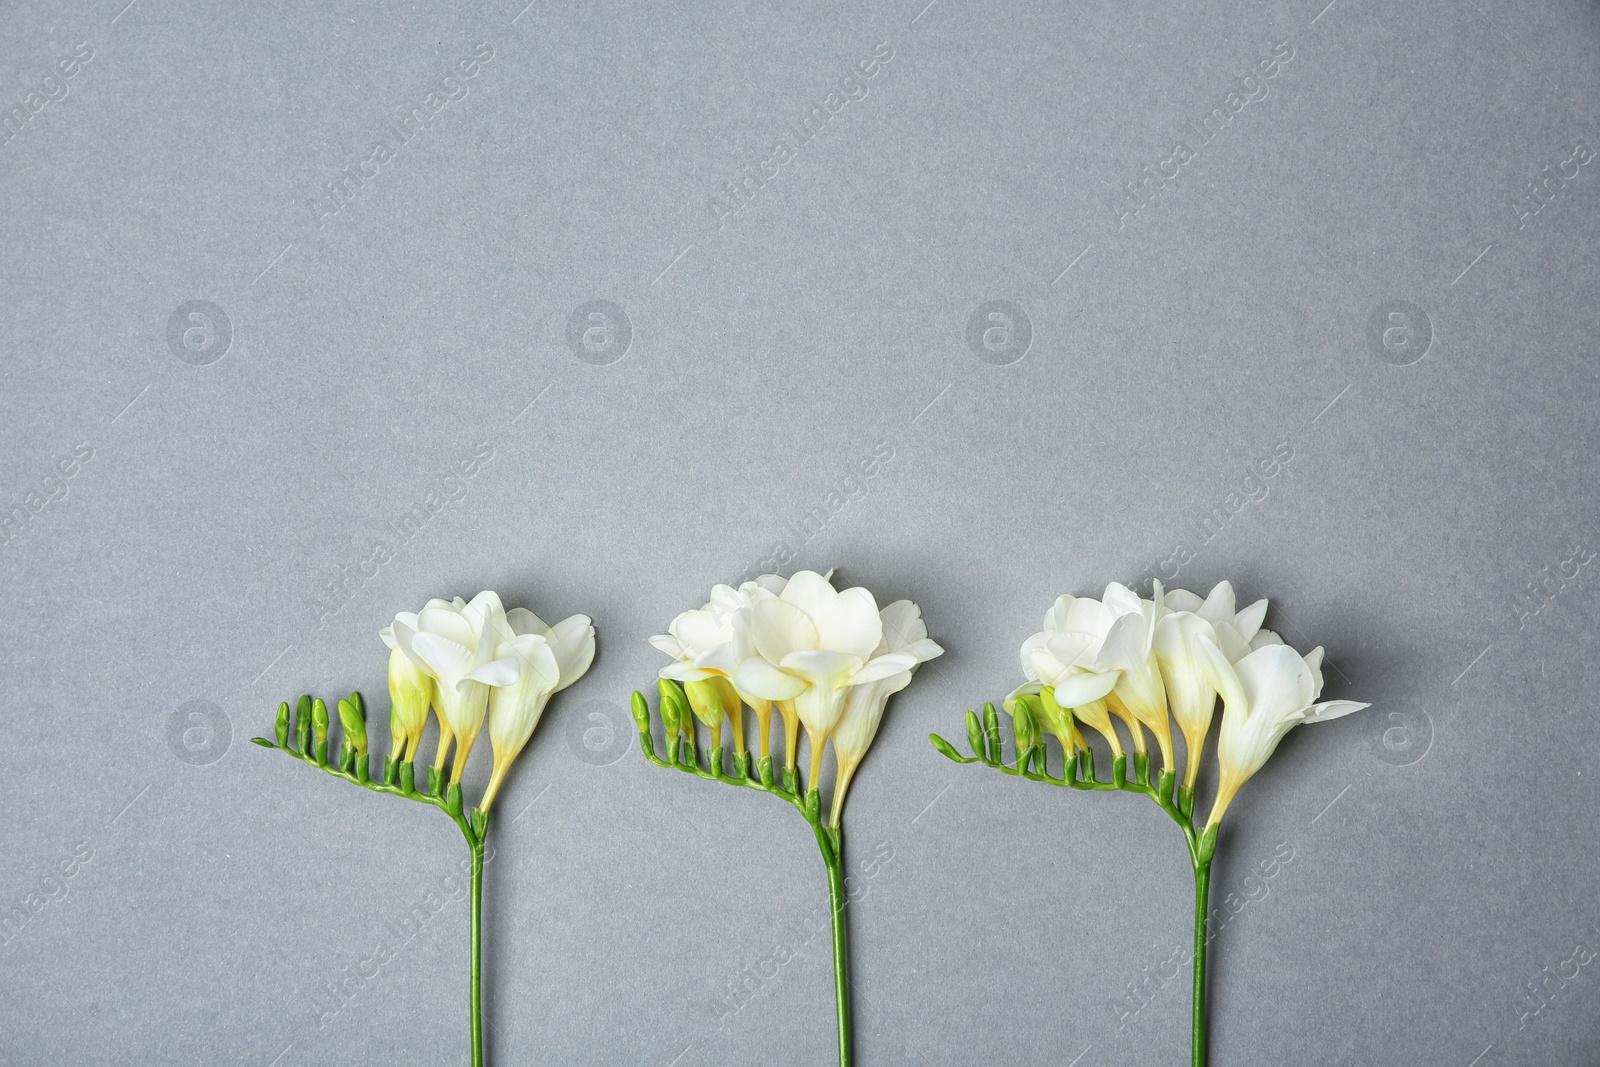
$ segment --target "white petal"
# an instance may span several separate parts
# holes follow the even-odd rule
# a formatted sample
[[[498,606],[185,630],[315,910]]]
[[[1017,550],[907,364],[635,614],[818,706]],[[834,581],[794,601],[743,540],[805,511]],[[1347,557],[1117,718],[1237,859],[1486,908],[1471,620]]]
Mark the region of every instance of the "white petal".
[[[920,607],[908,600],[898,600],[883,608],[880,614],[884,645],[887,651],[893,652],[905,650],[916,642],[927,638],[926,626],[920,615]]]
[[[1265,715],[1273,722],[1297,715],[1309,706],[1315,697],[1311,672],[1304,660],[1289,646],[1269,646],[1251,653],[1235,664],[1235,669],[1246,694],[1252,716]]]
[[[882,639],[882,626],[880,614],[872,594],[864,588],[858,587],[843,591],[811,616],[819,635],[819,647],[849,654],[864,660],[872,655]]]
[[[455,686],[473,668],[473,654],[467,647],[437,633],[425,631],[416,634],[411,640],[408,652],[414,655],[444,686]]]
[[[592,663],[595,653],[595,630],[589,617],[580,614],[568,617],[551,628],[546,636],[559,672],[553,691],[559,691],[569,686],[586,673]]]
[[[710,672],[696,666],[692,660],[678,660],[662,668],[659,672],[660,678],[685,682],[703,680],[713,676]]]
[[[678,638],[687,653],[694,655],[726,642],[731,635],[731,619],[708,610],[700,609],[682,613],[675,619],[670,628],[671,633]]]
[[[1042,683],[1035,681],[1030,681],[1019,686],[1008,695],[1005,699],[1005,703],[1009,705],[1017,697],[1023,695],[1031,695],[1038,694],[1043,687]]]
[[[1032,635],[1023,642],[1020,651],[1021,664],[1025,675],[1031,679],[1039,677],[1032,663],[1033,653],[1045,650],[1050,634],[1046,632],[1040,632]]]
[[[481,682],[490,686],[503,687],[517,684],[522,674],[522,666],[516,658],[508,656],[491,660],[466,674],[466,680]]]
[[[794,651],[785,656],[778,664],[783,670],[805,679],[814,687],[825,690],[842,688],[851,676],[862,669],[864,664],[861,658],[848,653],[823,649]]]
[[[413,642],[416,635],[415,627],[407,623],[398,615],[393,626],[393,634],[396,644],[408,660],[419,670],[431,677],[438,677],[414,649]]]
[[[1127,614],[1140,612],[1142,600],[1131,590],[1118,582],[1108,583],[1101,601],[1115,619]]]
[[[850,684],[854,685],[874,682],[904,672],[908,675],[920,662],[912,654],[903,653],[889,653],[875,658],[854,672],[850,677]]]
[[[1164,605],[1170,612],[1184,612],[1197,613],[1204,602],[1199,596],[1189,590],[1181,589],[1175,589],[1164,592]]]
[[[531,634],[541,636],[546,636],[551,628],[529,609],[518,607],[506,611],[506,621],[513,635]]]
[[[1057,703],[1064,708],[1078,707],[1103,698],[1115,687],[1121,676],[1119,670],[1103,673],[1079,672],[1062,679],[1053,687]]]
[[[1102,648],[1105,632],[1093,633],[1078,631],[1062,631],[1049,636],[1046,643],[1046,651],[1064,664],[1086,668],[1092,667]]]
[[[1344,700],[1334,700],[1313,705],[1305,716],[1303,722],[1324,722],[1344,716],[1371,706],[1367,703]]]
[[[1063,625],[1058,626],[1057,632],[1073,631],[1103,637],[1108,630],[1113,620],[1113,616],[1102,603],[1092,598],[1085,597],[1075,599],[1068,610]]]
[[[1112,626],[1099,653],[1094,667],[1096,671],[1129,670],[1144,663],[1149,653],[1149,623],[1143,615],[1137,612],[1120,616]]]
[[[676,637],[669,634],[653,635],[648,639],[651,645],[660,651],[675,659],[685,658],[683,647]]]
[[[1202,633],[1195,633],[1190,644],[1199,668],[1209,684],[1219,693],[1225,703],[1225,710],[1239,717],[1247,717],[1250,713],[1250,702],[1234,664],[1229,661],[1209,635]]]
[[[1064,594],[1058,597],[1050,609],[1046,612],[1042,627],[1045,634],[1055,633],[1068,628],[1068,620],[1071,614],[1076,598],[1068,594]]]
[[[1031,655],[1024,673],[1031,680],[1037,680],[1046,685],[1052,685],[1069,673],[1069,667],[1046,649],[1037,649]]]
[[[1234,625],[1243,639],[1250,642],[1262,625],[1268,608],[1268,600],[1262,598],[1236,614],[1234,621]]]
[[[923,638],[899,650],[910,654],[916,658],[919,663],[926,662],[943,654],[944,650],[940,645],[930,639]]]
[[[1283,644],[1283,640],[1276,632],[1266,629],[1259,629],[1250,639],[1250,646],[1252,650],[1270,645]]]
[[[378,635],[387,648],[392,650],[397,647],[394,635],[393,624],[384,626],[380,631]]]
[[[461,646],[470,648],[476,646],[477,634],[471,621],[464,617],[463,612],[452,605],[439,605],[435,603],[424,608],[419,614],[418,623],[415,629],[419,632],[428,632],[450,640]]]
[[[1215,626],[1222,623],[1233,624],[1236,614],[1234,592],[1230,583],[1225,580],[1216,584],[1197,613]]]
[[[809,616],[795,605],[781,599],[761,602],[753,606],[751,618],[751,636],[760,655],[772,663],[778,663],[792,652],[818,648],[820,634]]]
[[[732,680],[737,691],[765,700],[792,700],[808,687],[804,680],[779,669],[763,659],[751,658],[740,665]]]
[[[827,579],[813,571],[801,571],[793,576],[786,585],[781,595],[781,599],[813,617],[838,595]]]

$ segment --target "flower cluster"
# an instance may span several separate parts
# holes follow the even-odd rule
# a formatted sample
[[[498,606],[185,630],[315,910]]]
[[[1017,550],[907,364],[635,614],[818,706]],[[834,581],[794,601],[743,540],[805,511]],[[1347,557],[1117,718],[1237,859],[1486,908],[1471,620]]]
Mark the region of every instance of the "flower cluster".
[[[1078,722],[1103,735],[1115,758],[1123,758],[1122,744],[1112,719],[1119,719],[1133,740],[1136,768],[1148,766],[1145,730],[1157,740],[1164,772],[1176,774],[1170,722],[1176,721],[1187,751],[1179,805],[1189,811],[1218,694],[1224,705],[1217,752],[1219,775],[1207,829],[1217,826],[1240,787],[1268,760],[1285,734],[1297,724],[1332,720],[1369,705],[1345,700],[1317,702],[1323,686],[1321,646],[1302,656],[1263,626],[1268,605],[1265,598],[1238,610],[1232,586],[1224,580],[1204,598],[1186,590],[1164,591],[1158,581],[1149,600],[1114,582],[1107,586],[1103,598],[1060,596],[1045,617],[1042,631],[1025,640],[1020,653],[1026,681],[1005,700],[1021,750],[1036,740],[1040,727],[1052,731],[1068,756],[1087,749]]]
[[[784,723],[785,784],[792,793],[798,790],[796,767],[798,732],[803,725],[810,748],[809,790],[818,790],[825,745],[832,743],[838,767],[829,822],[837,827],[848,786],[878,730],[889,697],[908,685],[917,666],[943,653],[940,646],[929,639],[917,604],[901,599],[881,609],[865,588],[835,589],[828,576],[804,570],[787,579],[767,574],[736,588],[718,584],[704,607],[679,614],[665,634],[650,638],[653,645],[674,659],[661,670],[664,718],[671,743],[680,737],[692,743],[697,718],[711,733],[714,766],[720,772],[723,724],[731,723],[736,778],[746,778],[750,757],[744,734],[746,705],[754,714],[757,726],[756,761],[765,784],[770,785],[770,730],[774,710]],[[679,713],[672,683],[679,683],[693,718]]]
[[[413,766],[431,705],[437,716],[439,729],[433,772],[439,780],[453,744],[455,752],[449,783],[459,785],[469,757],[487,716],[494,768],[478,810],[487,812],[510,766],[530,738],[552,694],[572,684],[588,670],[595,653],[594,629],[588,616],[574,615],[550,627],[528,608],[505,609],[495,591],[482,591],[470,601],[433,599],[418,613],[402,612],[379,635],[390,650],[388,681],[391,698],[391,763]]]

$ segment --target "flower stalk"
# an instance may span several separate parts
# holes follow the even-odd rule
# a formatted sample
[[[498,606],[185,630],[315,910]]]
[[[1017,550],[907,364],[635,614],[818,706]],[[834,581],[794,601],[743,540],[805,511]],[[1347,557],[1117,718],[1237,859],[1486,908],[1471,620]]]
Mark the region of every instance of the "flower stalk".
[[[489,813],[463,810],[460,785],[453,785],[441,794],[436,791],[419,791],[414,788],[414,773],[398,774],[397,770],[413,771],[412,763],[399,764],[391,758],[383,782],[367,777],[364,754],[353,770],[326,762],[326,741],[318,742],[311,751],[257,737],[251,740],[257,745],[281,751],[335,777],[374,792],[401,797],[438,808],[446,813],[461,831],[471,855],[470,959],[469,966],[470,1000],[470,1036],[473,1067],[484,1067],[481,1001],[481,900],[485,849],[489,825]],[[288,715],[289,704],[283,702],[279,709],[280,722]],[[349,704],[360,706],[360,693],[352,693],[348,699]],[[309,698],[302,697],[301,707],[312,706]]]
[[[638,730],[641,752],[656,766],[675,769],[705,779],[768,793],[790,803],[811,826],[825,867],[829,888],[839,1067],[850,1067],[852,1060],[852,1032],[846,922],[842,820],[830,824],[817,789],[802,791],[795,787],[796,777],[792,768],[780,779],[774,776],[772,756],[757,757],[753,775],[737,767],[731,774],[727,772],[728,753],[721,747],[713,748],[703,760],[692,731],[685,739],[669,728],[664,735],[665,756],[657,753],[651,708],[642,693],[633,693],[632,712]],[[659,681],[660,709],[668,709],[685,699],[680,684],[666,679]],[[673,713],[668,710],[662,718],[664,728]]]
[[[588,670],[595,653],[594,629],[588,616],[574,615],[551,627],[525,608],[505,609],[497,593],[484,590],[470,601],[434,599],[419,612],[401,612],[378,635],[390,650],[388,678],[391,699],[389,748],[380,779],[369,774],[370,746],[365,704],[357,692],[337,703],[342,738],[335,761],[328,761],[331,719],[325,701],[302,695],[292,722],[288,703],[279,705],[273,740],[254,738],[256,745],[281,751],[362,788],[435,806],[446,813],[460,830],[470,852],[469,1015],[471,1064],[484,1065],[482,990],[482,903],[485,857],[491,806],[512,764],[526,746],[552,694],[572,684]],[[467,762],[486,723],[493,754],[490,782],[476,807],[467,806],[461,782]],[[426,768],[424,788],[417,789],[416,759],[430,709],[437,718],[438,738],[433,765]],[[453,747],[454,765],[445,766]]]
[[[653,763],[712,780],[769,793],[792,804],[811,827],[828,875],[839,1065],[852,1063],[842,813],[849,786],[878,730],[889,698],[910,683],[914,670],[944,651],[929,639],[917,605],[902,599],[880,610],[871,592],[862,588],[836,590],[828,576],[805,570],[788,579],[766,574],[737,588],[718,585],[706,606],[679,614],[668,631],[650,642],[674,661],[660,671],[658,708],[665,756],[657,755],[652,711],[642,694],[634,693],[633,710],[643,753]],[[774,707],[782,717],[785,744],[781,774],[776,770],[768,736]],[[826,750],[831,744],[836,767],[829,804],[820,794]],[[804,725],[810,758],[802,788],[797,749],[800,726]],[[745,707],[755,712],[758,728],[755,753],[747,751]],[[703,724],[710,738],[709,758],[702,762],[698,733]],[[732,753],[723,746],[723,722],[731,723]]]
[[[1148,601],[1113,582],[1102,599],[1061,596],[1044,618],[1044,628],[1021,645],[1022,668],[1027,679],[1004,703],[1012,721],[1013,763],[1006,762],[996,707],[986,703],[983,717],[967,712],[967,732],[974,756],[963,756],[937,733],[929,738],[938,752],[961,764],[982,762],[1008,774],[1073,789],[1134,792],[1147,796],[1179,826],[1188,847],[1195,879],[1192,1026],[1192,1066],[1207,1064],[1207,920],[1211,870],[1223,817],[1243,784],[1268,760],[1285,734],[1296,725],[1338,718],[1368,705],[1341,700],[1317,702],[1323,688],[1321,647],[1303,656],[1261,625],[1268,609],[1265,599],[1237,611],[1232,586],[1220,582],[1205,599],[1185,590],[1164,591],[1158,581]],[[1219,695],[1225,705],[1217,750],[1217,776],[1211,811],[1202,823],[1195,815],[1198,773]],[[1074,722],[1087,724],[1104,739],[1113,757],[1110,779],[1097,778],[1093,754]],[[1061,777],[1049,774],[1042,725],[1061,742],[1064,759]],[[1174,722],[1186,743],[1181,785],[1171,735]],[[1133,743],[1132,777],[1112,714],[1128,732]],[[1154,769],[1144,731],[1156,737],[1160,763]]]

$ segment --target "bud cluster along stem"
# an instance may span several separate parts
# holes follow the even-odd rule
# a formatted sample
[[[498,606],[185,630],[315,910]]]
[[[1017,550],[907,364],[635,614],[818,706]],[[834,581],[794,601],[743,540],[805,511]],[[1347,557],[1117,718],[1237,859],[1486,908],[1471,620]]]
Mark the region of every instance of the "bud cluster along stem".
[[[488,809],[465,807],[460,783],[447,781],[437,768],[429,768],[424,791],[416,788],[414,745],[410,760],[397,759],[393,752],[386,760],[381,781],[370,777],[365,702],[356,691],[337,702],[341,737],[336,760],[329,762],[329,740],[332,723],[325,701],[302,694],[293,710],[287,702],[279,703],[275,726],[275,740],[258,737],[251,740],[260,746],[281,751],[316,767],[333,776],[369,790],[435,806],[446,813],[459,828],[470,850],[470,964],[469,987],[471,1025],[470,1042],[472,1067],[482,1067],[484,1061],[481,1002],[481,902],[485,848],[490,818]]]
[[[1205,964],[1210,875],[1222,819],[1242,785],[1267,762],[1284,736],[1297,725],[1333,720],[1369,706],[1350,700],[1323,700],[1322,647],[1302,655],[1263,625],[1269,605],[1264,598],[1240,609],[1231,582],[1218,582],[1206,596],[1154,582],[1148,599],[1116,581],[1108,584],[1102,597],[1060,595],[1045,615],[1041,630],[1024,641],[1020,651],[1025,681],[1004,702],[1014,734],[1013,763],[1006,763],[996,705],[986,704],[983,717],[967,712],[967,731],[974,755],[966,758],[939,735],[929,735],[937,751],[960,764],[981,762],[1012,775],[1063,787],[1143,793],[1174,820],[1184,834],[1195,878],[1192,1061],[1195,1067],[1206,1064]],[[1215,754],[1217,774],[1210,812],[1203,822],[1196,819],[1196,792],[1219,697],[1223,707]],[[1101,736],[1114,762],[1109,781],[1098,778],[1086,733]],[[1065,761],[1059,778],[1048,772],[1045,732],[1059,740]],[[1132,744],[1132,777],[1118,720]],[[1173,735],[1184,748],[1181,779]]]
[[[659,702],[654,714],[643,694],[633,693],[632,712],[639,733],[640,749],[651,763],[721,783],[766,792],[790,803],[811,826],[828,874],[831,918],[839,1061],[841,1067],[849,1067],[852,1061],[848,961],[844,915],[847,898],[844,885],[842,827],[839,819],[830,819],[819,790],[819,765],[815,759],[803,786],[792,742],[786,752],[786,764],[779,772],[770,753],[753,756],[746,750],[743,726],[734,730],[733,774],[727,773],[728,751],[722,743],[721,722],[707,724],[712,739],[709,751],[702,752],[697,724],[700,720],[684,687],[674,680],[662,679],[658,682]],[[656,724],[659,718],[664,756],[657,751]],[[763,754],[767,747],[764,739],[760,746]],[[742,715],[742,707],[732,713]]]
[[[1193,816],[1193,791],[1177,786],[1175,772],[1164,765],[1152,777],[1151,756],[1146,750],[1134,752],[1130,777],[1128,753],[1115,753],[1108,781],[1097,777],[1094,752],[1086,743],[1069,747],[1060,777],[1050,774],[1045,741],[1037,726],[1034,707],[1029,700],[1017,700],[1012,713],[1013,749],[1010,763],[1006,760],[1000,718],[994,703],[985,704],[982,717],[969,709],[966,716],[967,734],[975,755],[964,756],[938,733],[929,736],[934,747],[952,761],[963,764],[982,763],[1010,775],[1065,788],[1098,791],[1123,791],[1145,795],[1177,824],[1185,836],[1195,876],[1195,935],[1192,957],[1194,965],[1193,1067],[1204,1067],[1206,1059],[1205,983],[1210,871],[1217,845],[1218,825],[1196,826]]]

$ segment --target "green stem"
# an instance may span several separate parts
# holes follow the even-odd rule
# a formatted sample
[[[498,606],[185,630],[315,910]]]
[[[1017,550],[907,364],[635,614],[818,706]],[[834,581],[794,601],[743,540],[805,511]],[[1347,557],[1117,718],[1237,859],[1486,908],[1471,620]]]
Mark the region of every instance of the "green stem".
[[[1206,960],[1207,922],[1211,858],[1200,859],[1196,857],[1194,866],[1195,882],[1195,917],[1193,963],[1194,967],[1192,1017],[1192,1067],[1205,1067],[1207,1060],[1206,1007]]]
[[[812,823],[828,874],[832,927],[832,944],[836,997],[837,1035],[840,1067],[849,1067],[852,1061],[851,1046],[851,1017],[847,946],[844,908],[846,903],[842,858],[842,828],[826,828],[819,820]]]
[[[468,834],[468,842],[471,849],[470,900],[470,985],[471,1047],[473,1067],[482,1067],[484,1062],[481,995],[482,991],[481,968],[482,942],[482,896],[486,826],[484,836]]]

